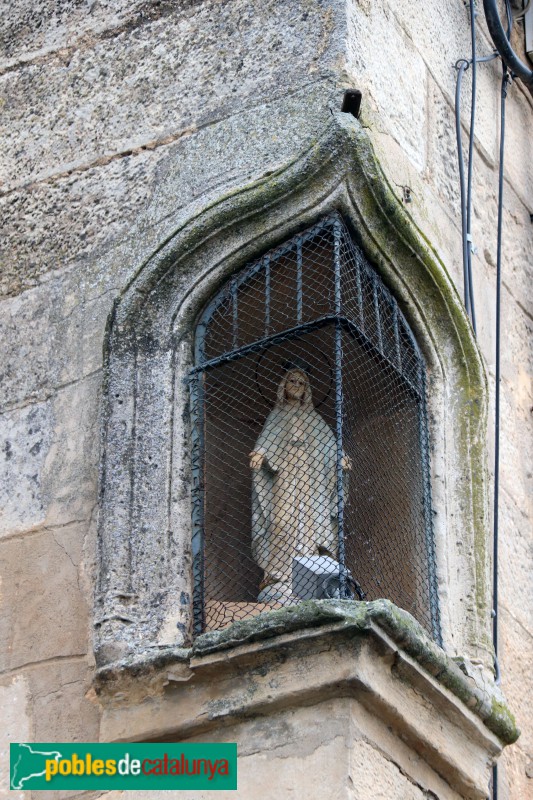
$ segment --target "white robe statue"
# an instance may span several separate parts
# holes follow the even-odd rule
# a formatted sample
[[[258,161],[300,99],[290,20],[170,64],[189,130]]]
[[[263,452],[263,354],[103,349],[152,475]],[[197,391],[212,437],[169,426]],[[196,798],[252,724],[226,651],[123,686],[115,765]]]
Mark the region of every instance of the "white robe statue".
[[[294,599],[292,595],[292,564],[294,556],[329,555],[337,560],[338,554],[337,443],[334,433],[313,406],[310,383],[306,372],[292,368],[284,376],[278,388],[277,401],[269,416],[250,456],[250,466],[253,471],[252,506],[252,554],[255,561],[265,571],[258,600],[283,601]],[[341,464],[344,470],[351,469],[349,459],[343,456]]]

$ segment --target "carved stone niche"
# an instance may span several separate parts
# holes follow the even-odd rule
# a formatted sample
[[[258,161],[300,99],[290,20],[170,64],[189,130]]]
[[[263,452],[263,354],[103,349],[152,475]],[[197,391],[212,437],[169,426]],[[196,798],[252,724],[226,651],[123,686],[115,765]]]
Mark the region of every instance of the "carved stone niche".
[[[191,642],[191,488],[189,396],[186,379],[193,364],[193,331],[199,313],[221,284],[239,268],[331,211],[338,211],[398,302],[417,339],[429,371],[428,410],[430,428],[435,544],[443,644],[446,652],[463,654],[492,668],[490,636],[490,572],[486,499],[485,434],[487,391],[482,361],[462,304],[444,268],[416,230],[403,207],[391,191],[359,122],[349,115],[336,114],[310,150],[295,154],[289,165],[225,196],[180,226],[139,271],[115,303],[105,344],[106,376],[99,526],[99,560],[95,608],[95,653],[100,668],[142,655],[158,659],[165,648],[186,645]]]
[[[95,608],[96,693],[103,710],[102,739],[112,741],[238,741],[240,797],[401,798],[486,798],[491,765],[504,745],[518,738],[514,722],[491,677],[489,544],[486,501],[485,436],[487,392],[483,363],[459,298],[443,266],[429,250],[385,180],[363,129],[350,115],[337,114],[308,152],[296,153],[288,166],[219,200],[181,226],[140,270],[115,304],[106,339],[106,381],[99,528],[99,568]],[[192,638],[191,439],[187,378],[193,365],[193,331],[201,310],[227,278],[244,265],[336,209],[399,304],[420,347],[429,372],[428,405],[436,559],[443,647],[438,647],[411,617],[388,602],[308,601]]]
[[[198,637],[191,649],[168,648],[155,658],[145,654],[99,670],[95,687],[104,708],[101,733],[105,741],[200,742],[238,742],[238,798],[273,800],[283,797],[302,797],[329,800],[364,798],[433,798],[437,800],[482,799],[487,797],[492,762],[518,734],[512,717],[494,685],[484,685],[480,672],[448,658],[411,617],[384,600],[370,603],[323,600],[271,612]],[[193,799],[195,792],[180,792],[180,796]]]

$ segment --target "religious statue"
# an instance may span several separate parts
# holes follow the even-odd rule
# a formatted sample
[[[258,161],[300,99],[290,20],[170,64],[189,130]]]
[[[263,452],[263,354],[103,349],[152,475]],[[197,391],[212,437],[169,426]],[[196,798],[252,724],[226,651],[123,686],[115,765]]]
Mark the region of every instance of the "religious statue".
[[[285,602],[294,599],[292,593],[292,575],[293,559],[297,556],[326,555],[336,560],[338,556],[337,440],[333,432],[313,405],[310,382],[305,370],[292,368],[287,371],[278,387],[277,400],[250,455],[250,466],[253,471],[252,506],[252,553],[255,561],[265,571],[258,600]],[[343,471],[351,469],[350,459],[343,455],[341,463]]]

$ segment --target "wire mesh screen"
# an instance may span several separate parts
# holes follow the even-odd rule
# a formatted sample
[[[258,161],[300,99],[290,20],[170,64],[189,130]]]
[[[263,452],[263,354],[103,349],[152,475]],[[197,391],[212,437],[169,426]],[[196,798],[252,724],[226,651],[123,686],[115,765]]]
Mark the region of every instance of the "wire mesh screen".
[[[193,531],[195,631],[217,629],[237,620],[309,598],[339,597],[370,600],[385,597],[412,613],[435,638],[440,639],[431,521],[428,447],[425,406],[425,365],[412,334],[395,301],[350,236],[341,218],[335,213],[252,264],[229,281],[206,308],[197,326],[196,351],[197,365],[190,376],[193,431]]]

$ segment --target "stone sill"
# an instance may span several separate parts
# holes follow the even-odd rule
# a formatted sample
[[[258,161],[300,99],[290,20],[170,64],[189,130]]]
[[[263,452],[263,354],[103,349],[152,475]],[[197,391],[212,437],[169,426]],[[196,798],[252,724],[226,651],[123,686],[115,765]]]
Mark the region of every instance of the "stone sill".
[[[237,622],[227,628],[198,636],[191,649],[167,648],[147,652],[102,668],[96,672],[94,690],[103,708],[102,739],[112,741],[182,740],[210,732],[220,736],[220,730],[246,719],[278,713],[283,708],[317,705],[329,698],[354,698],[388,725],[439,774],[444,776],[466,797],[486,797],[486,772],[505,744],[515,742],[520,732],[498,688],[468,673],[438,647],[412,617],[388,601],[361,602],[328,600],[310,601]]]

